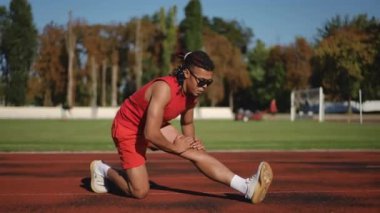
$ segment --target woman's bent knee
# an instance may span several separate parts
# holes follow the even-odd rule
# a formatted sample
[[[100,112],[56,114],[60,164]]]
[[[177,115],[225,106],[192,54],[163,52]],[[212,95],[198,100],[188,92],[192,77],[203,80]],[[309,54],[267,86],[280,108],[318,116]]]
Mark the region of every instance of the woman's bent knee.
[[[146,197],[148,195],[149,189],[149,188],[145,189],[139,189],[133,190],[132,194],[133,196],[134,197],[138,199],[142,199]]]

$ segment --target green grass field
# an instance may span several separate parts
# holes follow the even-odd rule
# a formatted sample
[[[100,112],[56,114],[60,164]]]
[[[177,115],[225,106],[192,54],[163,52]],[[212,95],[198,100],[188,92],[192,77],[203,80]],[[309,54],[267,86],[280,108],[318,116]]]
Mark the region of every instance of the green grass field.
[[[369,124],[361,125],[354,123],[341,123],[331,122],[319,123],[315,121],[299,121],[295,122],[283,121],[240,122],[223,120],[201,120],[196,122],[196,129],[198,136],[202,139],[209,150],[280,150],[313,149],[380,149],[380,124]],[[9,151],[111,151],[115,150],[110,134],[111,120],[0,120],[0,151],[6,152]],[[178,127],[178,121],[174,121],[173,124]]]

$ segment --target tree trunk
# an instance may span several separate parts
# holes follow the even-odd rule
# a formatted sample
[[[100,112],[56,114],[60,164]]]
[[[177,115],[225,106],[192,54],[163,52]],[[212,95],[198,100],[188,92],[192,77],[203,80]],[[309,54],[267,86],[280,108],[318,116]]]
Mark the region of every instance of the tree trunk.
[[[66,38],[66,47],[68,55],[68,77],[67,82],[68,80],[67,87],[67,95],[66,100],[68,107],[72,107],[74,104],[74,72],[73,68],[74,62],[75,51],[76,37],[72,29],[71,12],[70,10],[69,15],[68,30]]]
[[[137,90],[138,89],[141,88],[142,82],[142,50],[141,31],[141,21],[142,20],[138,19],[136,29],[135,49],[135,74],[136,80],[135,78]]]
[[[52,106],[52,101],[51,101],[52,99],[51,92],[52,94],[51,89],[47,89],[44,94],[44,101],[43,106]]]
[[[218,101],[216,98],[211,98],[211,104],[210,102],[211,107],[215,107]]]
[[[102,82],[101,89],[102,87],[101,94],[101,106],[106,106],[106,77],[107,65],[107,61],[105,58],[102,63]]]
[[[95,118],[96,118],[97,114],[97,66],[96,62],[95,57],[91,57],[91,68],[92,86],[92,94],[91,99],[92,117]]]
[[[67,96],[67,104],[70,108],[71,107],[74,105],[74,97],[73,93],[74,87],[73,89],[74,82],[73,84],[74,78],[73,64],[74,56],[74,51],[70,49],[68,55],[69,53],[68,71],[68,75]]]
[[[229,106],[231,111],[233,111],[234,105],[233,97],[234,91],[232,90],[230,90],[229,95]]]
[[[113,107],[117,106],[117,88],[118,72],[118,67],[117,63],[114,63],[112,66],[112,81],[111,90],[112,95],[111,100],[111,106]]]

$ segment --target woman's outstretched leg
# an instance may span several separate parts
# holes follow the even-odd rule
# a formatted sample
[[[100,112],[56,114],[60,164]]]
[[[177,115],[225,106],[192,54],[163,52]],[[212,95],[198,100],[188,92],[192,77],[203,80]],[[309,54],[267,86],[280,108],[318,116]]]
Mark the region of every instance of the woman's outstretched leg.
[[[217,159],[210,155],[204,150],[199,150],[191,149],[181,154],[181,157],[185,158],[193,163],[199,171],[209,178],[213,180],[228,186],[242,193],[246,198],[251,200],[251,202],[256,203],[260,203],[264,199],[273,178],[273,173],[271,168],[269,164],[265,162],[260,163],[258,170],[255,174],[248,178],[243,178],[238,175],[234,173],[227,167]],[[175,137],[180,134],[173,126],[169,125],[160,130],[169,141],[174,141]]]

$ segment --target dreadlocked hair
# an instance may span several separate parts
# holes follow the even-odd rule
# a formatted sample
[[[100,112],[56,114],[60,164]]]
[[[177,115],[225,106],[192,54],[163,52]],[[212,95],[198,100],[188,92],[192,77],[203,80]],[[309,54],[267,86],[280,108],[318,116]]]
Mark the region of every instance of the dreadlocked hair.
[[[172,72],[171,76],[176,76],[178,81],[180,85],[182,85],[184,80],[184,75],[183,71],[186,69],[189,69],[195,66],[203,69],[210,72],[214,70],[214,64],[212,60],[210,58],[205,52],[199,50],[197,51],[184,53],[180,53],[177,55],[180,59],[181,61],[181,65],[180,65]]]

